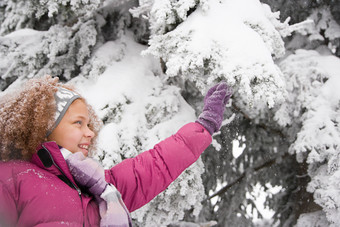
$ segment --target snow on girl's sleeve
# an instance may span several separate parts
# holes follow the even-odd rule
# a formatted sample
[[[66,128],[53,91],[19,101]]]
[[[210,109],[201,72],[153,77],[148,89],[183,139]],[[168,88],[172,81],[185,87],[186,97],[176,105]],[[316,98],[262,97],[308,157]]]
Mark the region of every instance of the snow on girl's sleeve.
[[[175,134],[155,145],[154,148],[144,152],[134,158],[124,160],[123,162],[106,171],[106,180],[115,185],[120,192],[125,203],[130,212],[131,212],[143,206],[168,187],[168,185],[176,179],[183,171],[197,160],[202,152],[208,147],[212,139],[210,134],[204,127],[197,123],[189,123],[184,126]]]

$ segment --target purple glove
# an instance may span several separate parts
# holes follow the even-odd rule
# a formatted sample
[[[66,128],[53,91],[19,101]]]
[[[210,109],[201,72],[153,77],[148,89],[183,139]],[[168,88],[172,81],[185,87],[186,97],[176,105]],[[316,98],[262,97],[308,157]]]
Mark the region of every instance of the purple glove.
[[[225,107],[232,94],[232,90],[225,82],[221,82],[210,88],[206,95],[204,99],[204,106],[203,111],[195,122],[199,123],[207,129],[211,135],[219,130],[221,126],[223,119],[223,115]]]
[[[94,195],[100,196],[107,186],[107,182],[105,180],[104,170],[100,164],[95,160],[91,158],[84,156],[82,152],[77,152],[72,154],[67,157],[66,161],[69,167],[70,171],[74,178],[77,183],[78,184],[88,189],[88,191]]]

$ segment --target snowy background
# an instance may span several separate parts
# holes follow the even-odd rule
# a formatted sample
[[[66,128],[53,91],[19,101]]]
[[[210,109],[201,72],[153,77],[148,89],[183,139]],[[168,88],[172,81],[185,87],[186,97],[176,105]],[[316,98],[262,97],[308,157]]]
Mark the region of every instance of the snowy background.
[[[340,1],[288,1],[228,0],[165,0],[161,1],[145,0],[86,0],[47,0],[12,1],[5,0],[0,3],[0,96],[16,89],[29,78],[42,76],[48,74],[59,77],[61,81],[73,84],[94,108],[104,123],[100,136],[96,157],[107,168],[151,148],[158,142],[174,133],[184,124],[195,120],[202,109],[204,95],[208,88],[223,80],[233,87],[234,93],[225,113],[225,119],[221,131],[214,136],[212,144],[195,164],[189,168],[166,190],[148,204],[132,214],[136,226],[277,226],[340,226],[340,168],[340,58]]]

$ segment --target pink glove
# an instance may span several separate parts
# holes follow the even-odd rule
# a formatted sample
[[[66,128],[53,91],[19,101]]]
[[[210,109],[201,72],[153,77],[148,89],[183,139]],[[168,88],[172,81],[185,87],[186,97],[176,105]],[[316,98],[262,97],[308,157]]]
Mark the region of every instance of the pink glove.
[[[78,184],[88,189],[88,191],[94,195],[100,196],[107,186],[107,182],[105,180],[104,170],[100,164],[95,160],[91,158],[84,156],[82,152],[78,152],[71,154],[67,157],[66,161],[69,167],[70,171],[74,178],[77,183]]]
[[[199,116],[196,122],[199,123],[207,129],[211,135],[219,130],[221,126],[223,119],[223,115],[225,108],[225,106],[229,100],[232,94],[231,88],[224,82],[221,82],[210,88],[206,95],[204,99],[204,105],[203,112]]]

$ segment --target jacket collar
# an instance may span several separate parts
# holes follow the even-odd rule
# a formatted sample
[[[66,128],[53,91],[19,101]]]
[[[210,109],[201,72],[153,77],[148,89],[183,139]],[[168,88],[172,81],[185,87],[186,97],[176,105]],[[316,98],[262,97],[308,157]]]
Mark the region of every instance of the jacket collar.
[[[43,143],[37,147],[36,151],[33,155],[31,161],[33,163],[39,167],[55,175],[60,176],[58,175],[63,175],[69,179],[73,184],[76,184],[74,180],[67,164],[62,154],[58,145],[53,141],[49,142],[47,142]]]

